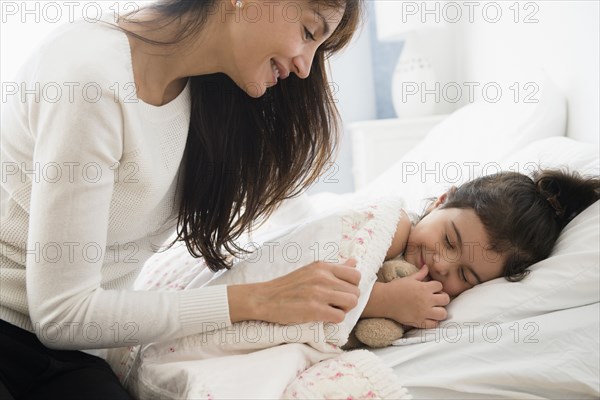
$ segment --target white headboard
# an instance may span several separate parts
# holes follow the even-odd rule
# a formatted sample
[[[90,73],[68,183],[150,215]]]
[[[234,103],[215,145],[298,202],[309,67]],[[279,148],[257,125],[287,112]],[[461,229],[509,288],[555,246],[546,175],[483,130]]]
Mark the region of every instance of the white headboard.
[[[506,89],[513,82],[518,82],[523,87],[532,71],[542,69],[562,89],[568,100],[568,125],[567,136],[584,142],[598,144],[600,135],[599,116],[600,69],[599,58],[600,49],[599,2],[595,0],[552,1],[524,1],[474,2],[479,4],[473,11],[473,22],[468,21],[468,14],[463,15],[460,23],[456,24],[458,72],[458,79],[465,82],[503,82],[502,87]],[[497,6],[501,7],[502,15],[497,17]],[[469,10],[463,7],[463,14]]]

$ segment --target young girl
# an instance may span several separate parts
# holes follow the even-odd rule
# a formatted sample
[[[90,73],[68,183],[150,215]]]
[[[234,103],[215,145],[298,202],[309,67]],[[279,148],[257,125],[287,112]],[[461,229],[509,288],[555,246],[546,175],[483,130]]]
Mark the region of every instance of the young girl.
[[[600,180],[596,178],[584,179],[574,173],[570,174],[556,170],[542,170],[535,173],[532,179],[520,173],[506,172],[479,178],[449,190],[432,203],[416,224],[412,225],[404,211],[386,259],[400,255],[420,269],[415,275],[387,283],[376,283],[362,317],[386,317],[407,325],[423,328],[432,328],[447,317],[445,307],[450,299],[479,284],[502,276],[513,282],[522,280],[528,273],[527,267],[549,256],[562,229],[578,214],[600,198]],[[405,307],[390,307],[390,304],[410,304]]]
[[[0,398],[129,398],[104,360],[78,350],[111,348],[164,340],[201,332],[209,322],[229,325],[238,320],[259,319],[286,324],[292,316],[303,321],[339,321],[356,303],[360,274],[351,266],[315,262],[277,281],[251,288],[247,285],[223,286],[169,293],[132,290],[132,285],[145,262],[174,232],[194,256],[202,255],[212,270],[228,268],[225,255],[235,250],[235,238],[271,212],[283,201],[311,185],[329,161],[337,144],[338,114],[327,79],[326,58],[348,45],[360,20],[362,0],[285,0],[281,2],[236,0],[157,0],[124,17],[104,13],[102,22],[80,20],[64,25],[49,36],[14,77],[21,92],[3,101],[1,127],[2,156],[0,254]]]

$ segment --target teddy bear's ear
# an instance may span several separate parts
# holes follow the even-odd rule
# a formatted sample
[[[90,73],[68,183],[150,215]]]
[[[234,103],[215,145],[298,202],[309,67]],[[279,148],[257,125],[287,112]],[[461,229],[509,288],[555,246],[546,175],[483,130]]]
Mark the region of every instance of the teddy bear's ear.
[[[418,272],[418,268],[411,264],[401,258],[394,258],[396,259],[389,260],[385,262],[378,272],[378,280],[381,282],[389,282],[393,280],[393,279],[405,277],[413,274],[414,273]]]
[[[405,261],[401,264],[396,266],[396,275],[399,277],[406,277],[418,272],[419,270],[417,267],[412,264],[408,262]]]
[[[381,282],[389,282],[398,277],[396,273],[396,264],[403,262],[398,259],[392,259],[394,260],[389,260],[385,262],[377,273],[378,279]]]

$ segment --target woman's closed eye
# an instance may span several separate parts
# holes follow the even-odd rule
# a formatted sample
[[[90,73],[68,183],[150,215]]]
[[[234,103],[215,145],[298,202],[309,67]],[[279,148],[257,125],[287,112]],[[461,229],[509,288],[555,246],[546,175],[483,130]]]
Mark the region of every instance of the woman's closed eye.
[[[305,31],[305,39],[307,40],[316,41],[316,40],[313,34],[305,27],[304,29]]]

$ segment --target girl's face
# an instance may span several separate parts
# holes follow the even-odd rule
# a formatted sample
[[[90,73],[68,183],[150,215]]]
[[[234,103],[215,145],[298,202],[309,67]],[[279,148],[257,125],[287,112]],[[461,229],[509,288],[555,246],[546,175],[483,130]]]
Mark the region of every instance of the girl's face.
[[[325,7],[317,2],[306,0],[286,0],[280,1],[258,0],[243,0],[243,7],[235,11],[236,15],[226,17],[235,19],[231,31],[233,47],[232,52],[233,57],[232,64],[226,72],[232,80],[250,96],[259,97],[263,95],[268,87],[276,85],[279,79],[284,79],[293,73],[303,79],[308,77],[315,54],[318,48],[335,30],[343,17],[344,9],[336,9]]]
[[[443,284],[443,291],[452,297],[478,284],[502,276],[503,266],[506,257],[490,250],[489,240],[482,222],[472,209],[439,208],[445,198],[444,194],[434,205],[433,210],[414,226],[410,232],[405,252],[405,259],[420,268],[424,265],[428,266],[430,279],[438,281]]]

